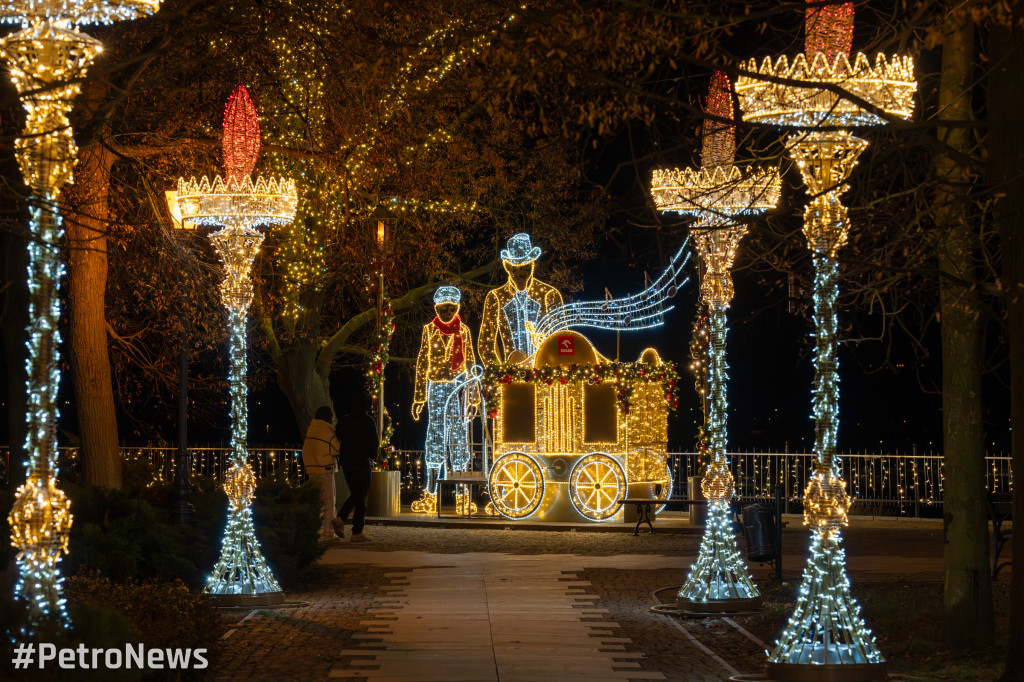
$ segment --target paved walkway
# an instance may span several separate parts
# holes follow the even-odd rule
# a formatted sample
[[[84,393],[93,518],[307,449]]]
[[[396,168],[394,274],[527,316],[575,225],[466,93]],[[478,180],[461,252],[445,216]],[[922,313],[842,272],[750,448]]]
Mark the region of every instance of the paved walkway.
[[[375,527],[367,528],[374,540],[369,546],[333,542],[306,586],[289,589],[289,599],[305,604],[301,607],[257,612],[237,625],[213,673],[217,680],[364,679],[370,682],[559,680],[672,680],[709,682],[761,670],[773,625],[758,620],[688,621],[648,613],[649,606],[659,600],[671,600],[697,550],[700,536],[663,534],[632,536],[627,534]],[[853,582],[902,577],[929,580],[941,577],[941,530],[928,527],[890,529],[881,527],[850,530],[848,566]],[[785,532],[786,574],[791,581],[805,568],[806,532]],[[758,579],[766,578],[767,568],[752,567]]]
[[[661,673],[641,671],[634,659],[644,655],[624,651],[629,639],[613,636],[617,623],[602,620],[605,609],[593,609],[589,602],[598,598],[583,591],[590,584],[562,571],[564,557],[555,554],[520,561],[510,557],[478,559],[461,555],[454,566],[417,569],[385,575],[393,580],[377,602],[383,606],[372,609],[378,619],[364,622],[370,633],[355,636],[363,642],[361,649],[342,651],[343,655],[358,656],[347,666],[331,671],[330,677],[367,679],[372,682],[396,682],[414,680],[426,682],[526,682],[553,678],[599,682],[620,682],[631,679],[666,679]]]

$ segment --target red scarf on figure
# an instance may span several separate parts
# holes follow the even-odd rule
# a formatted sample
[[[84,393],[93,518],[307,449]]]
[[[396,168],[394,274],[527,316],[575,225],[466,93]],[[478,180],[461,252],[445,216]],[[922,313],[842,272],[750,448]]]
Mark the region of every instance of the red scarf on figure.
[[[432,324],[446,336],[456,335],[453,341],[450,368],[452,372],[456,372],[464,363],[465,360],[463,339],[461,329],[462,323],[459,315],[457,313],[449,323],[442,322],[438,316],[433,317]]]

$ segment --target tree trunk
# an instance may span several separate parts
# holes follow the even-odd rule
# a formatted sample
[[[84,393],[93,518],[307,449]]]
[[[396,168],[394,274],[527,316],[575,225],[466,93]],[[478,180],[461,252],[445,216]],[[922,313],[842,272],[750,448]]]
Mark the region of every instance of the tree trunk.
[[[97,144],[82,151],[75,172],[75,185],[65,188],[69,212],[66,226],[70,251],[68,306],[72,371],[80,434],[80,450],[85,483],[118,489],[122,485],[121,464],[105,317],[105,292],[108,266],[107,250],[108,207],[110,171],[114,156]]]
[[[993,624],[990,572],[988,564],[985,468],[981,393],[982,335],[980,304],[974,268],[976,240],[968,213],[970,180],[967,169],[947,155],[938,156],[934,165],[939,186],[932,209],[939,235],[940,303],[945,474],[944,479],[944,539],[945,543],[944,642],[952,650],[991,644]],[[948,8],[945,20],[939,109],[943,120],[966,121],[971,120],[971,93],[975,27],[968,13]],[[963,154],[970,154],[971,142],[969,128],[938,128],[939,140]]]
[[[28,410],[26,365],[28,356],[26,342],[29,322],[28,313],[29,292],[27,279],[28,259],[26,237],[23,226],[19,232],[13,229],[2,232],[2,250],[5,256],[2,277],[3,298],[0,316],[0,327],[7,368],[7,408],[9,431],[9,451],[8,470],[0,473],[0,478],[6,477],[6,486],[13,491],[24,482],[27,473],[24,464],[27,459],[25,447],[27,434],[26,415]],[[1,510],[5,515],[8,510]]]
[[[275,360],[278,384],[289,401],[300,433],[303,437],[318,407],[325,405],[333,407],[330,391],[329,375],[322,375],[316,371],[317,351],[315,343],[311,340],[305,339],[284,350]]]
[[[1024,194],[1020,190],[1023,173],[1019,164],[1024,155],[1024,130],[1022,126],[1020,76],[1024,71],[1024,30],[1020,23],[1024,18],[1024,6],[1018,1],[1013,14],[1014,27],[994,27],[991,36],[991,62],[993,66],[989,81],[989,171],[996,198],[993,215],[999,235],[1002,260],[1002,283],[1008,319],[1008,342],[1010,366],[1011,418],[1011,448],[1012,466],[1019,472],[1024,471],[1024,343]],[[1024,540],[1012,543],[1012,561],[1010,603],[1010,638],[1007,661],[1001,682],[1024,682]],[[1013,496],[1013,517],[1024,520],[1024,491],[1016,485]]]

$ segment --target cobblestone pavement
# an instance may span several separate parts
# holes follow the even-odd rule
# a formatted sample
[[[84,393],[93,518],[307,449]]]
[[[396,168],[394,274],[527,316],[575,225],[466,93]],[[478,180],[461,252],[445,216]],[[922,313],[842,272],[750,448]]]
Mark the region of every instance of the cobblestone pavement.
[[[419,567],[459,566],[467,562],[513,561],[534,557],[584,582],[583,593],[597,597],[593,606],[608,610],[601,618],[618,624],[611,635],[621,639],[626,652],[643,655],[634,659],[645,673],[661,673],[670,680],[720,680],[735,672],[756,672],[763,666],[765,645],[787,614],[769,604],[765,614],[728,619],[680,620],[648,612],[657,601],[671,601],[699,544],[700,536],[666,533],[635,537],[627,533],[559,532],[368,526],[366,531],[375,541],[361,546],[335,541],[304,583],[287,589],[289,601],[308,602],[306,607],[254,611],[229,630],[212,677],[219,680],[327,680],[331,672],[358,669],[349,653],[367,641],[368,625],[392,581],[384,574],[410,572]],[[941,574],[941,527],[881,523],[851,527],[845,537],[854,580],[900,575],[932,576]],[[797,578],[802,570],[807,533],[792,523],[783,540],[789,578]],[[754,567],[755,578],[767,578],[765,569]]]

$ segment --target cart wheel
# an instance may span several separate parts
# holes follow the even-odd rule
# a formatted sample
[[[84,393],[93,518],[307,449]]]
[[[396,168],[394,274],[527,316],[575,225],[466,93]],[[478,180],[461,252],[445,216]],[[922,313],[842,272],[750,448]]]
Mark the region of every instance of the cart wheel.
[[[625,476],[621,467],[613,458],[604,454],[591,454],[580,459],[572,470],[569,487],[572,504],[581,515],[594,520],[602,520],[615,514],[619,507],[618,500],[624,497],[626,489]]]
[[[495,510],[504,517],[511,519],[520,519],[530,516],[538,507],[544,495],[544,479],[541,469],[532,457],[523,453],[509,453],[499,458],[492,466],[488,481],[488,490]]]

